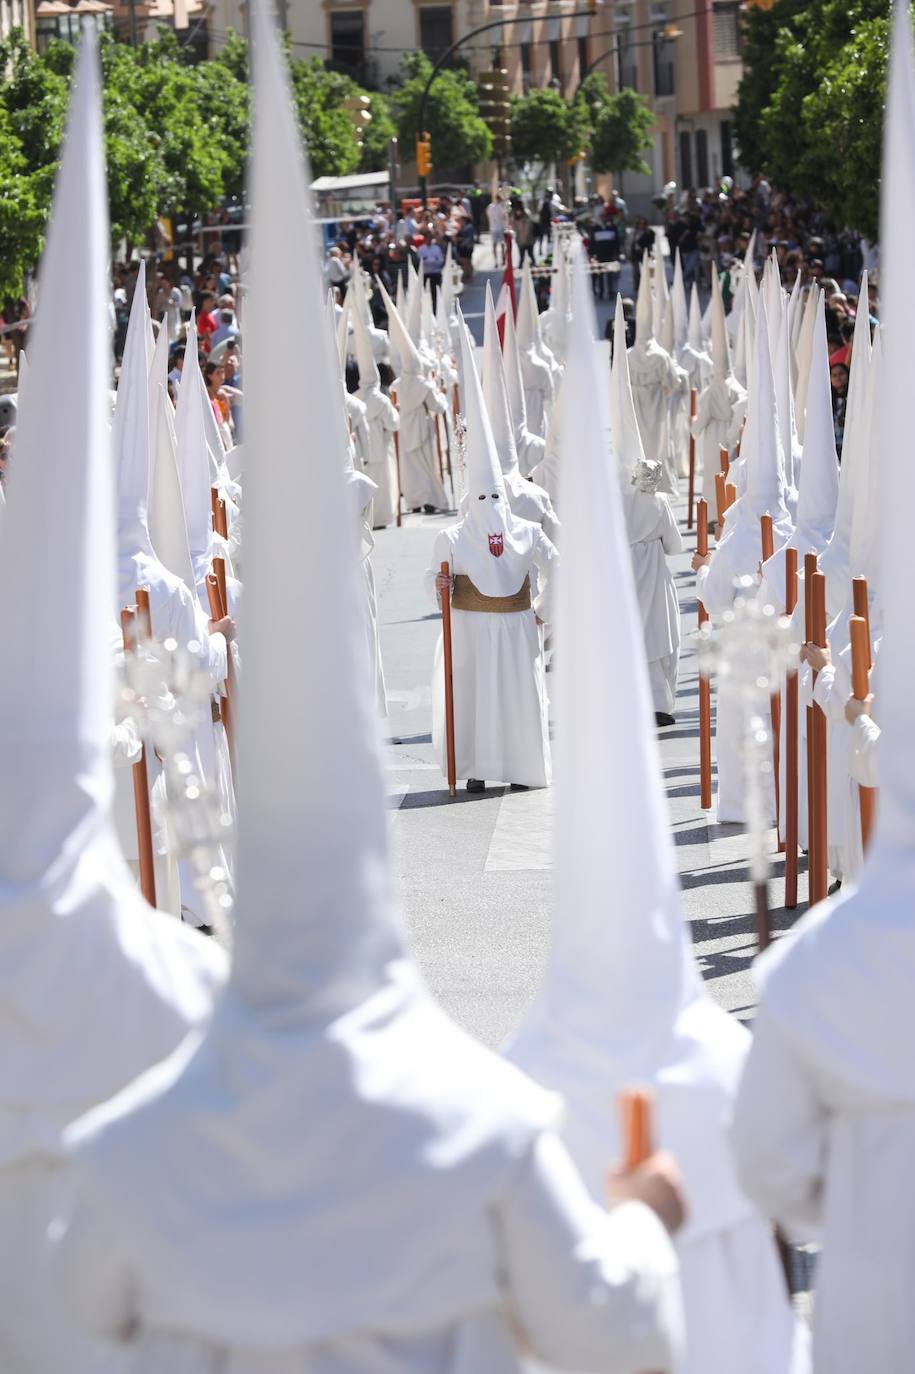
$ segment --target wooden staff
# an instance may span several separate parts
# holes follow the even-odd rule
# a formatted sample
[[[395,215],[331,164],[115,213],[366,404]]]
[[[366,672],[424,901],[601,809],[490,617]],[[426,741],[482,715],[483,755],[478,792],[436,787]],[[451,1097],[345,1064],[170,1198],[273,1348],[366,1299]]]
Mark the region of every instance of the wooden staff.
[[[723,475],[727,477],[729,473],[729,454],[726,446],[720,446],[719,451],[719,455],[720,469]]]
[[[217,503],[219,499],[218,489],[215,487],[211,487],[211,512],[214,531],[216,529],[217,507]]]
[[[690,398],[689,415],[690,421],[688,443],[688,510],[687,527],[690,531],[693,527],[694,509],[696,451],[696,444],[692,426],[697,414],[697,391],[694,387],[690,389]]]
[[[397,501],[396,524],[398,528],[402,526],[402,505],[401,468],[399,431],[395,430],[393,434],[395,450],[397,485]],[[395,409],[397,409],[397,394],[393,388],[390,392],[390,399]]]
[[[144,745],[141,750],[139,759],[132,765],[138,849],[139,875],[141,893],[150,906],[156,907],[156,883],[146,750]],[[125,655],[134,650],[136,639],[136,607],[126,607],[121,610],[120,616],[123,644]]]
[[[780,690],[776,689],[770,696],[770,714],[772,734],[776,827],[779,851],[783,850],[780,786],[780,744],[781,722],[781,701]],[[767,512],[760,517],[761,541],[761,554],[763,563],[774,556],[774,533],[772,516]]]
[[[445,699],[446,749],[448,783],[450,796],[454,797],[456,793],[456,768],[455,745],[452,635],[450,591],[443,591],[440,595],[442,623]],[[450,564],[444,560],[440,566],[441,575],[450,577]]]
[[[813,758],[816,782],[814,815],[816,835],[814,883],[814,895],[809,902],[811,906],[826,897],[828,888],[827,811],[828,802],[827,785],[827,723],[824,711],[814,703],[813,712],[814,745]],[[814,643],[821,648],[826,648],[826,621],[825,576],[822,572],[814,572],[809,594],[812,601],[811,623]],[[817,674],[813,673],[814,684]]]
[[[849,618],[852,672],[852,695],[856,700],[865,701],[869,692],[869,664],[871,648],[867,623],[863,617],[856,614]],[[876,799],[876,789],[859,785],[860,822],[861,826],[862,846],[866,854],[870,840],[873,824]]]
[[[792,910],[797,906],[798,870],[798,674],[796,670],[787,674],[785,692],[785,744],[786,754],[785,787],[785,907]],[[792,615],[797,605],[797,584],[798,556],[796,548],[788,547],[786,551],[785,560],[786,580],[785,611],[788,616]]]
[[[652,1134],[652,1096],[649,1090],[642,1088],[620,1090],[618,1100],[621,1122],[624,1167],[628,1170],[636,1169],[648,1160],[653,1153]]]
[[[870,632],[869,603],[868,596],[868,586],[866,578],[861,574],[852,578],[854,615],[862,618],[865,622],[867,638],[867,668],[869,672],[873,666],[872,659],[872,642]]]
[[[699,675],[699,731],[700,753],[700,806],[707,811],[712,805],[711,746],[711,685],[708,677]],[[697,504],[697,553],[704,557],[708,556],[708,502],[701,498]],[[708,614],[700,600],[698,606],[698,622],[700,627],[708,620]]]
[[[224,539],[228,539],[228,526],[226,501],[220,497],[216,503],[214,518],[214,531]]]
[[[440,478],[443,488],[445,480],[445,471],[442,446],[440,432],[440,416],[437,412],[434,417],[434,425],[437,453],[440,474]]]
[[[725,494],[725,512],[734,504],[737,498],[736,485],[731,483],[725,482],[724,490]]]
[[[136,589],[137,624],[139,628],[138,632],[141,638],[152,639],[152,626],[150,597],[148,587],[142,586]]]
[[[727,502],[727,498],[725,486],[725,478],[723,473],[717,473],[715,477],[716,509],[716,538],[720,540],[723,532],[725,513]]]
[[[453,386],[452,400],[454,421],[457,422],[460,417],[460,399],[459,386],[456,381]]]
[[[227,641],[227,673],[225,683],[225,694],[220,696],[219,701],[220,715],[226,734],[234,780],[236,773],[234,743],[234,725],[232,709],[232,661],[231,646]],[[220,575],[215,571],[205,577],[211,620],[219,622],[227,613],[220,582]],[[222,559],[213,559],[214,570],[218,562],[222,564],[221,574],[223,585],[225,580],[225,565]]]

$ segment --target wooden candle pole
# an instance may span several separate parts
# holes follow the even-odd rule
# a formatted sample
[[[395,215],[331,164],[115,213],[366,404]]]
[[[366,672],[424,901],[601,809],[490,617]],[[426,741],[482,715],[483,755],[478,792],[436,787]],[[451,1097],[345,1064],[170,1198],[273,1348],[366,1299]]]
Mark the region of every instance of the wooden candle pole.
[[[700,750],[700,806],[707,811],[712,805],[711,748],[711,686],[709,678],[700,674],[699,681],[699,728]],[[697,505],[697,553],[704,557],[708,556],[708,505],[706,499],[700,499]],[[707,621],[708,615],[700,600],[698,606],[698,622],[700,627]]]
[[[456,769],[453,682],[453,663],[451,609],[450,592],[441,592],[440,597],[442,617],[443,653],[445,698],[446,752],[449,793],[453,798],[456,793]],[[448,561],[443,561],[440,566],[440,571],[443,576],[450,576],[451,569]]]
[[[869,672],[872,667],[872,643],[870,629],[868,586],[866,578],[862,574],[852,578],[854,615],[862,618],[865,622],[867,641],[867,668]]]
[[[652,1095],[647,1089],[623,1089],[617,1097],[621,1119],[621,1132],[623,1144],[623,1163],[627,1170],[634,1170],[647,1161],[653,1152],[652,1137]]]
[[[856,614],[849,618],[850,636],[851,640],[852,694],[859,701],[865,700],[869,692],[869,665],[871,645],[869,640],[867,623],[863,617]],[[872,831],[876,798],[876,789],[858,785],[862,846],[866,854]]]
[[[223,498],[217,499],[214,514],[214,531],[224,539],[228,539],[228,526],[226,502]]]
[[[785,908],[793,910],[797,907],[798,864],[798,674],[795,670],[787,674],[785,693]],[[796,548],[788,547],[785,556],[786,581],[785,612],[790,617],[796,609],[798,557]]]
[[[723,533],[725,513],[727,502],[724,473],[717,473],[715,477],[716,511],[716,539],[720,541]]]
[[[726,446],[720,446],[719,451],[720,472],[727,478],[729,471],[729,454]]]
[[[816,862],[816,827],[815,822],[816,800],[816,771],[814,765],[814,742],[813,707],[811,702],[805,709],[806,737],[808,847],[808,901],[811,905],[815,899],[813,895],[814,890]],[[813,553],[807,553],[804,558],[805,622],[804,643],[813,643],[812,598],[812,580],[817,570],[817,556]]]
[[[825,899],[828,887],[827,782],[827,721],[824,713],[818,705],[813,705],[814,751],[813,755],[816,778],[815,803],[816,847],[815,896],[809,904]],[[825,574],[817,572],[813,574],[811,590],[813,642],[820,648],[826,648],[826,621]],[[817,674],[812,676],[815,683]]]
[[[724,488],[725,498],[725,503],[724,507],[725,513],[735,502],[737,498],[736,485],[731,483],[725,482]]]
[[[445,470],[440,431],[440,416],[437,412],[434,417],[434,426],[440,479],[443,487],[445,480]]]
[[[156,891],[155,870],[146,750],[144,745],[141,749],[140,757],[132,766],[138,848],[138,856],[140,887],[143,896],[150,906],[156,907]],[[136,607],[129,607],[121,609],[120,618],[125,656],[134,650],[136,642]]]
[[[138,638],[143,639],[152,639],[152,627],[150,597],[148,587],[142,586],[135,590],[137,613],[136,619]]]
[[[216,529],[217,511],[217,503],[219,499],[218,490],[216,487],[211,487],[211,514],[214,531]]]
[[[693,431],[693,423],[697,414],[697,391],[694,387],[690,389],[690,396],[689,415],[690,421],[688,443],[688,500],[687,527],[690,531],[693,527],[694,513],[696,450],[696,443]]]
[[[771,694],[770,704],[776,824],[779,851],[784,849],[783,835],[784,831],[781,807],[780,752],[781,717],[781,700],[780,689]],[[774,533],[772,515],[767,512],[760,517],[762,563],[774,556]]]
[[[397,486],[397,501],[396,522],[397,528],[402,526],[402,508],[403,504],[401,480],[400,434],[396,429],[393,433],[395,451]],[[395,409],[397,409],[397,394],[393,388],[390,392],[390,399]]]

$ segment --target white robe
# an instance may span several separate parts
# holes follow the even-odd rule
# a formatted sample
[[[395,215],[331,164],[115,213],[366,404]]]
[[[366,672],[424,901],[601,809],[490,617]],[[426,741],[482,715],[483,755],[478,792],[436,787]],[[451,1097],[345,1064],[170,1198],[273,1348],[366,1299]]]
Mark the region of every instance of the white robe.
[[[410,510],[426,505],[442,510],[448,509],[449,503],[440,475],[435,435],[435,416],[447,411],[447,401],[431,380],[415,375],[399,377],[396,385],[400,422],[401,489],[406,507]]]
[[[682,393],[686,385],[686,378],[670,355],[652,339],[648,344],[637,343],[628,350],[629,371],[637,418],[646,458],[662,463],[664,474],[661,490],[670,495],[677,495],[679,488],[679,475],[670,422],[670,403],[673,395]]]
[[[680,553],[683,543],[667,497],[630,489],[624,492],[624,507],[637,596],[641,613],[654,708],[656,712],[675,713],[680,642],[680,622],[678,598],[665,555]]]
[[[535,355],[532,348],[520,350],[520,360],[527,426],[533,436],[545,439],[555,391],[555,384],[552,371],[547,363]],[[529,475],[530,468],[525,469],[522,454],[518,454],[524,475]]]
[[[359,390],[359,399],[366,405],[367,439],[364,472],[378,487],[374,498],[373,523],[375,527],[388,526],[396,520],[398,495],[397,488],[396,456],[393,435],[400,427],[399,414],[389,399],[377,386]]]
[[[561,1143],[548,1131],[511,1168],[499,1193],[454,1233],[442,1238],[443,1264],[427,1270],[423,1288],[409,1296],[414,1328],[343,1331],[319,1345],[298,1349],[226,1348],[215,1340],[178,1331],[157,1308],[156,1293],[134,1293],[118,1233],[118,1219],[94,1207],[70,1226],[60,1268],[66,1297],[87,1326],[131,1343],[131,1374],[520,1374],[522,1343],[537,1358],[602,1374],[627,1374],[634,1369],[670,1370],[681,1342],[682,1318],[673,1250],[661,1224],[641,1203],[626,1203],[608,1214],[590,1200]],[[46,1374],[83,1374],[67,1362]],[[303,1284],[309,1260],[303,1245]]]
[[[532,586],[537,569],[539,593],[531,610],[503,613],[451,610],[452,630],[456,773],[458,779],[472,778],[537,787],[547,786],[551,779],[548,703],[543,658],[543,634],[534,615],[550,623],[550,563],[558,556],[547,535],[537,529],[529,571]],[[433,742],[438,752],[443,774],[447,774],[445,730],[443,650],[440,638],[436,648],[433,688]],[[448,562],[454,575],[466,572],[453,546],[450,529],[438,534],[426,580],[432,597],[438,606],[434,580],[442,562]]]
[[[762,1210],[798,1239],[820,1239],[823,1247],[818,1266],[813,1314],[814,1374],[861,1374],[865,1371],[911,1371],[915,1357],[915,1190],[911,1185],[911,1166],[915,1153],[915,1105],[883,1096],[878,1090],[865,1091],[819,1062],[767,1009],[764,1001],[756,1015],[753,1046],[738,1095],[733,1134],[741,1183]]]

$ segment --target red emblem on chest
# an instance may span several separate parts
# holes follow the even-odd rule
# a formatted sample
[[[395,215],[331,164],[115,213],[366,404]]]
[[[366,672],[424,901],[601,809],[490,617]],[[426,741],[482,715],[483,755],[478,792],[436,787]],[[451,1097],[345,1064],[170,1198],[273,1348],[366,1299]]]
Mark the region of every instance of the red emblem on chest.
[[[502,556],[504,547],[504,537],[503,533],[489,534],[489,550],[492,555],[497,558]]]

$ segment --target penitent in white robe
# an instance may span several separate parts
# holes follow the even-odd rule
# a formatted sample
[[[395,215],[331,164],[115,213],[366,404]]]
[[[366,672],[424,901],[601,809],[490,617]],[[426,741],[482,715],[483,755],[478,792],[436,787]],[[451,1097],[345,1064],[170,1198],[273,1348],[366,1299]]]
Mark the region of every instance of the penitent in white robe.
[[[653,701],[654,711],[673,714],[675,710],[680,644],[680,620],[677,594],[666,557],[681,552],[682,539],[667,497],[630,488],[623,493],[623,504],[638,600],[641,614]]]
[[[670,422],[670,400],[674,394],[683,392],[687,379],[667,352],[653,339],[646,344],[638,343],[628,350],[629,371],[638,423],[646,458],[661,463],[664,470],[661,491],[674,496],[679,491],[679,475]]]
[[[542,630],[536,617],[550,624],[550,565],[558,553],[540,528],[535,533],[529,573],[533,587],[536,568],[539,592],[531,610],[498,613],[452,610],[452,636],[456,769],[458,779],[472,778],[537,787],[547,786],[551,780],[551,758]],[[439,754],[443,773],[447,774],[442,646],[440,638],[436,649],[433,686],[433,742]],[[459,526],[438,534],[426,580],[432,599],[439,605],[434,581],[442,562],[448,562],[453,575],[466,573],[452,539]]]
[[[389,398],[377,385],[360,389],[358,394],[366,408],[367,439],[363,471],[376,485],[373,509],[373,524],[376,528],[390,525],[396,520],[398,495],[397,488],[396,456],[393,436],[400,426],[399,415]]]
[[[426,505],[442,510],[448,509],[449,503],[440,475],[435,437],[435,416],[447,411],[447,401],[431,380],[415,375],[407,375],[397,379],[396,388],[400,418],[401,489],[406,507],[410,510]]]

